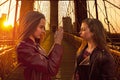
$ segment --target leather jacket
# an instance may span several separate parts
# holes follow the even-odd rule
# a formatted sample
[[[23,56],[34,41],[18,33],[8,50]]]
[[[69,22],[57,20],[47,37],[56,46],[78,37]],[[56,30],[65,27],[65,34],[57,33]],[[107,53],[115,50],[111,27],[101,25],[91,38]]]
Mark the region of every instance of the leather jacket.
[[[62,46],[58,44],[54,44],[53,48],[52,48],[50,53],[47,57],[45,54],[46,54],[44,50],[41,48],[36,46],[32,40],[28,38],[28,39],[25,40],[20,43],[17,47],[18,62],[22,64],[25,68],[24,69],[24,74],[25,80],[51,80],[51,76],[55,76],[57,74],[59,66],[60,66],[61,58],[62,58],[63,50]]]
[[[115,62],[111,54],[108,52],[98,47],[94,49],[91,55],[86,58],[83,60],[82,57],[84,52],[86,48],[85,48],[82,50],[80,55],[78,56],[77,61],[77,66],[75,71],[74,80],[112,80],[116,80],[115,75]],[[85,75],[79,73],[81,73],[82,70],[85,74]],[[85,79],[83,77],[83,76],[87,78]],[[86,67],[88,67],[87,69],[86,71]]]

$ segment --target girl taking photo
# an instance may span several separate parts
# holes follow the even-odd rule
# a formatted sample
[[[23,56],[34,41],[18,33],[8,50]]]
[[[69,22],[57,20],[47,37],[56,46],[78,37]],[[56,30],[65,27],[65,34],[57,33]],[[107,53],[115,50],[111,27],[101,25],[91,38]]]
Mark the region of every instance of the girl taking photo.
[[[21,20],[20,27],[22,27],[24,28],[21,36],[20,39],[21,40],[18,46],[17,47],[18,63],[20,63],[22,67],[23,65],[24,67],[24,76],[25,80],[51,80],[51,76],[55,76],[57,74],[59,66],[60,66],[61,59],[63,54],[63,49],[61,45],[62,40],[63,36],[63,29],[61,28],[58,29],[55,35],[54,40],[54,44],[48,56],[46,54],[44,50],[40,46],[40,42],[43,37],[42,37],[45,33],[45,22],[46,24],[45,16],[43,14],[36,11],[32,11],[28,13],[27,13],[25,17]]]

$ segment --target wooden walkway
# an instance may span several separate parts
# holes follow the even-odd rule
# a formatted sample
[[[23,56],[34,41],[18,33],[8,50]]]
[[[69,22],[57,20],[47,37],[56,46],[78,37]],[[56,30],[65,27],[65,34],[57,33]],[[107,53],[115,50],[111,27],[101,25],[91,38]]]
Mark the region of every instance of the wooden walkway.
[[[64,49],[64,54],[62,60],[61,67],[60,65],[59,71],[55,78],[52,79],[55,80],[71,80],[72,78],[72,76],[74,72],[75,55],[77,50],[72,46],[70,45],[72,44],[68,43],[69,42],[63,39],[62,45]],[[52,44],[53,40],[53,36],[51,35],[47,36],[47,37],[42,45],[46,50],[48,53],[49,51],[49,50],[53,43]]]

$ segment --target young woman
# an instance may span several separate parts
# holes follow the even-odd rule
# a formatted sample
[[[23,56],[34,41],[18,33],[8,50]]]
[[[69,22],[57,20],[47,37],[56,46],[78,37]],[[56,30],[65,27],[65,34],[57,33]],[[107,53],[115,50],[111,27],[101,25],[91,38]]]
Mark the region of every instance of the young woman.
[[[61,45],[62,40],[63,36],[63,30],[62,28],[58,29],[55,35],[54,44],[52,49],[48,56],[47,57],[45,51],[41,48],[39,44],[40,44],[40,39],[41,41],[42,37],[45,33],[45,21],[46,23],[45,16],[43,14],[36,11],[32,11],[28,13],[27,13],[25,17],[22,20],[19,26],[24,28],[20,39],[21,40],[18,46],[17,47],[18,62],[23,66],[24,66],[24,74],[25,80],[51,80],[51,76],[55,76],[57,74],[60,64],[63,52],[63,49]]]
[[[82,44],[79,51],[78,50],[79,55],[77,57],[76,69],[75,71],[74,80],[115,80],[114,70],[115,64],[114,60],[111,54],[110,53],[109,49],[107,47],[105,32],[105,30],[102,23],[98,20],[96,19],[92,19],[88,18],[88,19],[83,20],[81,25],[80,36],[85,42],[83,42],[87,44]]]

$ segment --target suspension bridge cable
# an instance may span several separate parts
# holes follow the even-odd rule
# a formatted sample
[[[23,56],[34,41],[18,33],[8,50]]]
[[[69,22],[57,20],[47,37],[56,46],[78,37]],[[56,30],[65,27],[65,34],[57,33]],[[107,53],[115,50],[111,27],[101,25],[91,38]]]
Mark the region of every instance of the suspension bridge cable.
[[[83,4],[82,2],[82,5],[87,12],[89,13],[92,18],[93,18],[93,16],[90,12],[90,11],[87,10]],[[67,17],[68,10],[66,11],[66,15]],[[58,23],[61,24],[63,22],[61,21]],[[70,6],[67,6],[67,10],[68,8]],[[69,5],[69,4],[68,3],[68,5]],[[78,21],[78,20],[77,19],[77,21]],[[78,22],[78,24],[79,24],[79,23]]]
[[[110,24],[108,23],[110,23],[108,19],[108,17],[107,8],[104,0],[103,0],[105,11],[106,16],[105,20],[108,21],[106,23],[108,26],[109,34],[110,32]]]
[[[70,16],[73,12],[74,14],[74,10],[72,4],[71,6],[71,1],[69,1],[69,4],[67,5],[69,5],[67,9],[68,9],[67,12],[66,16]]]
[[[38,1],[37,0],[37,5],[38,9],[36,9],[41,11],[40,8],[41,4],[40,4],[42,2]],[[40,2],[40,3],[39,3],[39,2]]]
[[[89,12],[90,10],[89,1],[88,2],[88,6],[87,4],[88,7]],[[89,14],[89,18],[90,18],[90,14],[88,13]]]
[[[105,8],[106,18],[104,20],[106,24],[108,25],[108,29],[110,34],[110,25],[112,27],[113,30],[115,30],[112,24],[109,22],[109,20],[108,20],[108,13],[107,13],[107,8],[106,9],[105,0],[103,0],[103,3],[104,3],[104,8]],[[112,48],[114,44],[114,46],[116,46],[114,42],[112,42],[111,38],[109,36],[106,37],[109,39],[109,40],[112,43]],[[105,21],[105,20],[107,20]],[[107,21],[107,22],[106,22]],[[116,32],[116,31],[115,32]]]
[[[11,5],[11,1],[13,0],[10,0],[8,12],[7,16],[8,14],[7,19],[8,20],[10,12]]]
[[[39,4],[39,10],[41,7],[41,1],[37,4]]]
[[[98,4],[98,7],[104,16],[105,17],[106,17],[103,11]]]
[[[106,15],[104,14],[103,10],[100,8],[100,6],[98,5],[99,8],[100,10],[103,13],[104,16]],[[116,24],[118,26],[117,22]],[[119,15],[120,16],[120,15]],[[105,23],[106,23],[106,22]],[[110,23],[111,24],[111,23]],[[115,29],[114,30],[115,30]],[[115,32],[116,32],[116,31]]]
[[[111,23],[109,23],[114,32],[117,33],[117,32]],[[114,20],[114,18],[109,14],[112,20],[113,22]]]
[[[119,29],[120,31],[120,26],[118,26],[117,22],[114,20],[118,20],[117,19],[113,20],[115,19],[111,16],[113,15],[110,15],[112,19],[112,21],[115,21],[114,22]],[[114,12],[116,13],[115,9]],[[117,32],[116,29],[115,31]],[[116,18],[116,17],[115,16],[115,18]]]
[[[70,6],[71,12],[68,14],[71,15],[71,17],[75,19],[75,11],[74,11],[74,5],[72,1]],[[74,16],[74,17],[73,17]]]
[[[75,13],[74,9],[71,3],[73,3],[73,2],[69,0],[68,7],[67,5],[66,15],[64,16],[67,16],[72,17],[70,16],[73,12],[74,15]],[[58,25],[60,25],[62,22],[62,20],[61,20]],[[67,3],[66,2],[66,4],[67,4]]]
[[[98,3],[98,7],[104,16],[105,18],[106,17],[104,13],[103,11],[99,5]],[[113,44],[113,43],[109,36],[106,34],[107,39]],[[106,18],[104,20],[104,22],[107,24],[105,21]]]
[[[69,16],[69,13],[70,1],[69,1],[67,9],[66,15]]]
[[[66,16],[67,16],[69,5],[68,3],[68,6],[66,2],[64,3],[67,5],[66,12]]]
[[[117,33],[117,32],[111,23],[109,22],[110,25],[114,32]],[[112,21],[114,21],[114,19],[110,14]]]
[[[120,15],[116,12],[118,11],[114,10],[115,11],[115,15],[119,15],[118,16],[120,17]],[[118,25],[119,29],[120,31],[120,26],[119,27],[117,21],[116,24],[117,27]],[[116,20],[117,20],[116,16],[115,16]]]
[[[109,25],[109,28],[110,28],[110,26],[112,27],[113,31],[115,31],[116,34],[117,32],[113,26],[110,22],[108,23],[109,20],[106,18],[107,21],[106,24]],[[105,5],[105,1],[103,0]],[[106,17],[109,17],[106,15]],[[105,8],[107,7],[105,6]],[[106,9],[105,10],[106,11]],[[106,13],[107,14],[107,13]]]
[[[74,5],[71,5],[72,10],[71,13],[73,13],[75,16],[75,11],[73,6],[76,4],[72,4]],[[71,3],[73,3],[72,1]]]
[[[72,10],[70,0],[68,6],[67,11],[67,16],[70,16],[71,12],[72,14],[71,8]]]
[[[70,6],[70,0],[69,3],[67,7],[66,14],[66,16],[70,16],[67,14],[69,10],[68,10]],[[59,26],[62,22],[62,19],[58,24]],[[67,5],[67,4],[66,3],[66,5]]]
[[[2,3],[0,5],[1,6],[7,2],[8,1],[10,0],[7,0]]]
[[[110,25],[115,33],[117,33],[117,32],[112,24],[110,22]],[[115,22],[113,17],[111,16],[113,15],[110,15],[112,20]]]
[[[41,7],[40,7],[42,2],[40,1],[37,2],[37,3],[39,7],[38,6],[37,11],[41,11],[40,12],[42,11]],[[48,20],[47,20],[46,19],[46,24],[47,22],[49,26],[50,24]]]
[[[89,13],[92,18],[94,18],[92,14],[91,14],[89,10],[87,10],[87,8],[83,5],[82,1],[79,1],[79,3],[82,3],[83,8],[84,6],[84,10],[85,10]]]
[[[120,9],[120,7],[119,7],[116,5],[107,0],[103,0],[117,8],[118,9]]]
[[[106,35],[107,39],[112,43],[112,48],[113,46],[114,45],[116,44],[113,42],[112,41],[108,35]],[[103,11],[100,7],[98,4],[98,6],[104,16],[106,17]],[[110,23],[108,24],[113,27],[111,28],[115,31],[116,31],[112,24]],[[107,24],[106,20],[105,23]],[[106,19],[106,18],[105,17],[105,19]],[[116,47],[116,46],[115,45],[115,47]]]
[[[98,3],[97,5],[97,0],[95,0],[95,5],[96,13],[96,17],[98,20],[98,5],[97,7]]]

